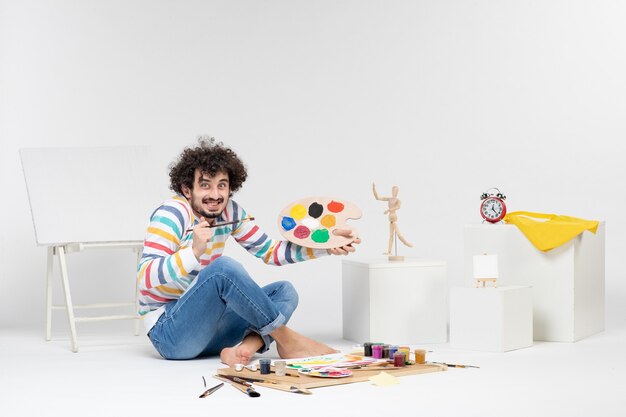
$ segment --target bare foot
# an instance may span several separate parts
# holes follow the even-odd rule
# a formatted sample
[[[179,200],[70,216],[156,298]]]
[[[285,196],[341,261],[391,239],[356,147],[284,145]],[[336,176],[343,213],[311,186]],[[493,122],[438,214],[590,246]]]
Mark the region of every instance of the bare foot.
[[[328,354],[333,353],[338,353],[339,351],[325,344],[302,335],[285,326],[283,326],[271,334],[274,339],[275,339],[279,356],[284,359],[299,358]]]
[[[257,334],[251,333],[238,345],[233,347],[225,348],[220,352],[220,357],[221,361],[229,366],[229,367],[234,368],[236,364],[240,364],[247,365],[250,361],[258,349],[263,345],[263,341]]]

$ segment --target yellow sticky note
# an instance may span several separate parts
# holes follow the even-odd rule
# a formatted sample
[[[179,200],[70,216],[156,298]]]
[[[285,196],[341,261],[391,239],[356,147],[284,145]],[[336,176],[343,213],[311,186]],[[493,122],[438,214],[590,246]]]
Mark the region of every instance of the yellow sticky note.
[[[394,376],[385,372],[380,372],[379,374],[371,377],[369,379],[374,385],[381,386],[387,386],[392,385],[399,384],[399,380]]]

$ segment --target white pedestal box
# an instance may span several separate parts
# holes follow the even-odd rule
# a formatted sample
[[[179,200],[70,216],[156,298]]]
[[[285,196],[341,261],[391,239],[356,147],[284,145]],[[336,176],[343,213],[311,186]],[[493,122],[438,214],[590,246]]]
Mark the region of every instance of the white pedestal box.
[[[465,225],[464,233],[466,282],[468,286],[476,286],[471,276],[473,256],[486,253],[498,255],[499,269],[498,285],[514,285],[531,286],[533,294],[534,340],[568,342],[573,342],[604,330],[605,312],[605,223],[601,222],[595,235],[586,231],[565,244],[545,253],[536,249],[516,226],[507,224],[487,224]]]
[[[373,260],[369,261],[348,260],[342,260],[343,338],[358,342],[382,342],[396,344],[442,343],[447,341],[447,303],[446,266],[445,262],[431,262],[408,259],[404,261]]]
[[[496,352],[503,352],[532,346],[533,340],[533,319],[532,288],[522,286],[506,286],[494,288],[473,288],[457,287],[451,289],[450,298],[450,346],[454,348],[472,350]]]

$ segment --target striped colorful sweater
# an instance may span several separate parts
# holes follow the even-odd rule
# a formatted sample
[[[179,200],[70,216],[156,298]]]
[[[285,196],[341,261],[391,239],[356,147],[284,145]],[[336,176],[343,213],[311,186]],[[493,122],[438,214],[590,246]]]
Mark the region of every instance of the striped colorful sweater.
[[[138,267],[139,303],[139,315],[144,315],[159,308],[169,302],[177,299],[183,294],[203,268],[222,255],[226,240],[230,236],[249,252],[267,264],[278,266],[313,259],[327,254],[326,250],[305,248],[284,240],[275,240],[270,238],[252,221],[248,221],[215,228],[213,238],[208,244],[205,252],[198,261],[192,252],[193,233],[190,229],[198,222],[193,213],[189,203],[183,196],[176,196],[164,202],[152,215],[144,243],[142,256]],[[246,211],[231,199],[216,223],[233,221],[247,216]]]

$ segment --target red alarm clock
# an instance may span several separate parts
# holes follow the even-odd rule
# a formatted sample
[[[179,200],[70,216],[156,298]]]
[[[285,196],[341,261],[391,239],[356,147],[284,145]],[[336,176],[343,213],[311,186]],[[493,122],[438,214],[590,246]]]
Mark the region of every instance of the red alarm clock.
[[[502,194],[498,188],[493,187],[484,192],[481,196],[482,204],[481,202],[480,211],[481,215],[485,221],[492,223],[500,222],[505,216],[507,211],[505,202],[506,196]],[[494,193],[490,191],[496,191]]]

